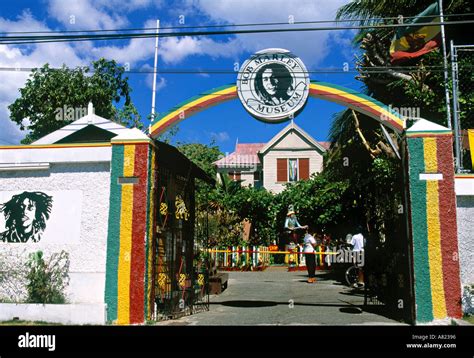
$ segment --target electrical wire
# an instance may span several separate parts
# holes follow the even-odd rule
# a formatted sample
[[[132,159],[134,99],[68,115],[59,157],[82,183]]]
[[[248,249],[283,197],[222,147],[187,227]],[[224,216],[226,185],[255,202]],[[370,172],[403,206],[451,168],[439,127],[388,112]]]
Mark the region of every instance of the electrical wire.
[[[265,26],[290,25],[312,24],[333,23],[358,22],[380,21],[393,20],[399,20],[399,17],[382,17],[378,18],[330,20],[300,21],[288,22],[251,23],[243,24],[233,24],[211,25],[187,26],[176,26],[160,27],[159,30],[184,29],[215,28],[236,27]],[[114,29],[75,30],[59,30],[37,31],[20,31],[0,32],[0,34],[30,34],[53,33],[88,33],[92,32],[96,33],[105,32],[136,31],[156,31],[157,27],[150,27],[146,28],[136,28]],[[459,17],[474,16],[474,13],[460,13],[458,14],[454,14],[444,15],[444,17]],[[428,15],[418,16],[413,16],[403,17],[404,20],[415,18],[432,18],[434,15]]]
[[[461,20],[459,21],[429,22],[425,23],[409,24],[391,24],[381,25],[345,26],[341,27],[335,26],[302,28],[292,29],[290,28],[270,29],[234,30],[228,31],[202,31],[180,32],[162,32],[158,33],[128,34],[94,35],[77,35],[55,36],[5,36],[0,36],[0,44],[9,45],[30,44],[58,42],[93,41],[102,40],[119,40],[137,38],[157,38],[195,36],[205,36],[228,35],[266,33],[299,32],[320,31],[346,30],[355,29],[370,29],[410,27],[435,26],[446,25],[444,26],[474,24],[474,20]]]
[[[444,66],[427,66],[424,68],[416,68],[416,66],[411,66],[408,68],[394,68],[380,66],[382,67],[376,67],[350,68],[349,70],[325,68],[309,70],[305,72],[301,71],[294,71],[293,74],[334,74],[359,73],[364,72],[368,74],[401,73],[405,73],[420,72],[424,73],[428,72],[433,73],[440,72],[444,72]],[[123,74],[152,74],[156,73],[161,75],[168,74],[202,74],[231,75],[229,74],[237,75],[239,72],[232,70],[219,69],[199,70],[187,69],[173,70],[147,70],[131,69],[123,71]],[[30,68],[0,67],[0,72],[30,72],[40,68]],[[474,65],[458,65],[459,68],[466,69],[473,69]],[[61,68],[48,68],[51,70],[56,71],[61,70]],[[274,78],[282,78],[286,76],[274,76]],[[96,71],[89,69],[89,73],[93,73]]]

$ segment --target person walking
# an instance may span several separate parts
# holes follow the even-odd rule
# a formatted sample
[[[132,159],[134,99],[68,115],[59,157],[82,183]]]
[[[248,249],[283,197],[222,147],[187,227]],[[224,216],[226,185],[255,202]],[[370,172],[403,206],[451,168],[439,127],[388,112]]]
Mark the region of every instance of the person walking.
[[[304,251],[306,265],[308,273],[308,278],[307,282],[312,283],[316,282],[315,274],[316,266],[315,247],[317,243],[313,236],[309,234],[308,230],[307,230],[303,240],[304,248],[303,253]]]

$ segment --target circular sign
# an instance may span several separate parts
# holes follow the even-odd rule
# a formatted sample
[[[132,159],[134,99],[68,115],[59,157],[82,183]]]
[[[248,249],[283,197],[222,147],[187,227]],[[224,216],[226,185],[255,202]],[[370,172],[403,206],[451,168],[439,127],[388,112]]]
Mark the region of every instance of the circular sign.
[[[266,49],[256,53],[243,64],[237,78],[237,89],[239,98],[246,110],[254,117],[265,122],[278,123],[295,117],[303,108],[307,101],[310,82],[306,68],[302,61],[287,50],[281,49]]]

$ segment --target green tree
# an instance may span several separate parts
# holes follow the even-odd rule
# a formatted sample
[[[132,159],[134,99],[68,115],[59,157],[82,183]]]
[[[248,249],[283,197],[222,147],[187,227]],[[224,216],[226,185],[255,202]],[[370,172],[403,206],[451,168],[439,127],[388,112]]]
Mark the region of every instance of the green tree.
[[[367,116],[348,110],[336,114],[330,131],[331,149],[325,159],[325,172],[332,180],[349,182],[347,201],[352,203],[348,212],[377,237],[384,237],[391,231],[400,231],[402,216],[398,214],[403,195],[401,162],[384,136],[378,123]],[[442,49],[438,49],[415,59],[394,65],[390,61],[389,49],[395,30],[391,28],[371,28],[360,30],[354,37],[354,44],[360,47],[360,53],[355,64],[360,74],[356,77],[364,84],[364,91],[369,95],[386,104],[398,108],[402,107],[419,109],[419,116],[446,126],[445,87],[452,84],[444,82]],[[385,0],[378,1],[360,0],[349,2],[338,10],[337,19],[358,19],[360,25],[396,23],[398,15],[406,17],[417,15],[431,4],[434,0],[402,0],[393,7],[393,2]],[[446,26],[447,40],[454,39],[457,44],[469,41],[469,30],[462,26]],[[444,14],[451,14],[469,12],[473,5],[466,0],[445,1]],[[464,129],[471,126],[467,112],[462,119]],[[396,145],[400,145],[398,135],[391,133],[392,140]],[[460,81],[468,81],[470,71],[461,75]],[[463,93],[461,101],[472,97],[472,93]],[[449,21],[461,20],[455,16],[450,16]]]
[[[181,152],[189,159],[203,170],[212,178],[216,178],[216,167],[212,164],[223,156],[223,154],[218,147],[213,141],[208,145],[197,143],[178,143],[177,148]]]
[[[24,145],[30,143],[64,126],[78,118],[70,118],[64,109],[71,109],[74,113],[77,109],[86,108],[89,102],[94,103],[95,113],[98,115],[129,127],[134,126],[141,128],[140,116],[130,98],[131,89],[128,83],[128,77],[124,76],[125,69],[114,61],[108,61],[102,58],[100,60],[92,62],[92,70],[88,67],[69,68],[64,65],[58,69],[53,69],[47,64],[40,68],[33,70],[24,87],[20,89],[20,96],[9,107],[11,120],[18,124],[22,130],[30,130],[30,132],[22,142]],[[117,107],[122,104],[121,108]]]
[[[368,93],[385,104],[397,107],[418,107],[420,111],[420,116],[429,120],[446,126],[446,113],[445,86],[451,87],[451,83],[445,83],[443,69],[443,56],[442,49],[438,49],[422,56],[399,64],[392,65],[390,61],[389,49],[395,30],[394,28],[361,29],[354,38],[354,44],[360,46],[361,54],[355,62],[360,74],[357,78],[363,82]],[[377,1],[367,0],[357,0],[348,3],[340,8],[337,13],[337,19],[357,19],[360,25],[397,23],[396,19],[400,14],[405,17],[416,16],[434,2],[433,0],[400,0],[395,7],[392,1],[384,0]],[[452,14],[463,14],[472,12],[474,8],[472,2],[468,0],[449,0],[444,2],[444,13],[449,21],[461,20],[464,18]],[[473,44],[469,24],[465,25],[445,26],[447,45],[451,39],[457,44]],[[468,113],[462,113],[461,124],[462,128],[472,128],[474,124],[473,107],[469,106]],[[467,67],[466,71],[460,71],[460,83],[472,83],[471,69],[472,63],[460,63],[461,68]],[[460,100],[469,102],[472,97],[473,86],[470,91],[462,93]],[[380,71],[381,67],[388,70]],[[372,20],[385,18],[385,20]]]

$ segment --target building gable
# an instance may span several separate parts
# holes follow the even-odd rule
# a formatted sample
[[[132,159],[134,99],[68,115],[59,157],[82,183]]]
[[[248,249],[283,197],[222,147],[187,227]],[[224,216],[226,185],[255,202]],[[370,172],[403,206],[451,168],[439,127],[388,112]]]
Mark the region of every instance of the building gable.
[[[261,157],[265,156],[269,151],[276,150],[309,150],[313,149],[321,155],[326,151],[326,148],[293,122],[292,120],[291,123],[287,126],[275,136],[261,149],[259,153]]]
[[[299,149],[316,149],[315,145],[311,143],[298,132],[294,130],[289,131],[282,137],[271,147],[267,150],[278,150]]]

